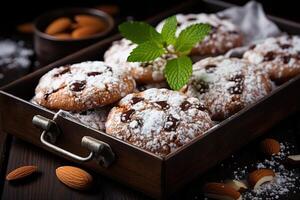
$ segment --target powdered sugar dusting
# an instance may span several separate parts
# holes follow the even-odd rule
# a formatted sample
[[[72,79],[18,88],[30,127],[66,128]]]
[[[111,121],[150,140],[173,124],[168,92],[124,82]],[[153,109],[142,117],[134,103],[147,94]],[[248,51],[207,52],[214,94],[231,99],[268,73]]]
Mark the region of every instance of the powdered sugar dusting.
[[[300,38],[297,36],[290,36],[284,35],[284,36],[268,38],[256,44],[252,45],[250,49],[244,53],[244,58],[248,59],[251,62],[258,65],[259,68],[264,69],[269,73],[271,78],[275,80],[281,79],[285,79],[290,78],[300,73],[300,54],[299,56],[300,48]]]
[[[181,31],[187,27],[193,24],[200,23],[206,23],[212,26],[212,33],[206,36],[202,42],[198,44],[194,47],[200,50],[198,51],[209,51],[206,49],[210,49],[210,54],[215,54],[224,53],[228,50],[237,46],[241,46],[241,43],[236,41],[238,41],[242,38],[238,29],[233,23],[228,20],[219,18],[216,14],[209,14],[202,13],[198,14],[177,14],[176,16],[178,23],[176,34],[178,36]],[[159,23],[156,29],[161,32],[164,22],[163,21]]]
[[[208,114],[204,111],[205,109],[199,100],[195,98],[186,96],[178,92],[165,89],[149,89],[142,92],[128,95],[120,101],[118,107],[113,108],[110,113],[106,125],[106,132],[128,142],[162,156],[171,152],[190,141],[194,138],[202,134],[213,125]]]
[[[110,94],[117,94],[121,96],[125,96],[126,94],[134,89],[135,83],[131,76],[129,76],[123,69],[118,69],[103,62],[99,61],[89,61],[81,63],[55,68],[44,75],[40,80],[38,85],[36,89],[36,94],[35,98],[36,102],[40,104],[51,95],[59,91],[61,96],[68,96],[74,98],[77,103],[87,105],[88,108],[94,108],[97,104],[97,99],[96,97],[99,93],[107,91]],[[102,101],[105,101],[105,98],[110,98],[110,95],[101,95]],[[133,89],[130,89],[128,83],[131,83]]]
[[[194,64],[193,67],[194,71],[186,92],[190,96],[197,97],[206,104],[210,111],[213,119],[218,120],[223,119],[233,114],[248,105],[267,95],[271,90],[272,86],[270,81],[264,74],[249,63],[247,61],[233,58],[227,58],[220,56],[218,57],[213,57],[204,59]]]
[[[104,57],[105,62],[110,64],[112,65],[116,65],[119,67],[125,68],[126,70],[131,71],[135,79],[138,81],[142,79],[149,73],[149,69],[152,76],[153,82],[160,82],[164,80],[163,71],[165,67],[166,63],[168,59],[175,58],[175,55],[167,55],[160,57],[155,60],[151,62],[147,62],[143,63],[139,62],[127,62],[127,59],[130,54],[130,53],[137,45],[126,39],[121,39],[123,40],[115,41],[109,49],[105,52]]]

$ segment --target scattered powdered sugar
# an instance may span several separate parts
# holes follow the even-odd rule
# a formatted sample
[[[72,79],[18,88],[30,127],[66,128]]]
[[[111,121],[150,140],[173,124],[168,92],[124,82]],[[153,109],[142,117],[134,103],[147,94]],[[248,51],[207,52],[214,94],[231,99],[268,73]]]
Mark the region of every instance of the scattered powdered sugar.
[[[252,164],[254,166],[246,166],[235,169],[233,173],[234,178],[238,180],[242,180],[247,179],[248,174],[254,169],[252,168],[259,169],[265,168],[274,170],[276,175],[273,181],[262,185],[256,189],[250,189],[242,194],[243,198],[247,200],[275,200],[283,197],[300,189],[300,181],[299,172],[295,169],[288,169],[284,164],[286,158],[290,153],[290,149],[295,148],[290,144],[286,142],[281,144],[281,149],[280,154],[264,160],[263,161]]]
[[[0,41],[0,79],[4,78],[5,74],[5,70],[6,71],[17,68],[29,68],[31,63],[30,57],[33,56],[33,51],[30,49],[26,48],[24,43],[23,41],[19,41],[17,42],[9,39],[5,39]]]

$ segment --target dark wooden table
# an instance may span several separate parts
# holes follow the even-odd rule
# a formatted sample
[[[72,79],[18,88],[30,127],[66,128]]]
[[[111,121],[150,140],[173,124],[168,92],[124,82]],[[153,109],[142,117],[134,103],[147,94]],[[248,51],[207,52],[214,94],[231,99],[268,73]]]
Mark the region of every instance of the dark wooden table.
[[[0,149],[1,158],[0,163],[1,177],[0,181],[1,191],[1,199],[10,199],[8,200],[18,199],[94,199],[150,199],[142,194],[105,177],[90,171],[94,178],[94,184],[91,190],[86,192],[82,192],[70,189],[61,183],[55,176],[55,169],[60,166],[65,165],[76,165],[76,163],[71,163],[30,144],[22,141],[11,136],[1,133],[0,136]],[[228,178],[233,169],[246,164],[253,163],[260,159],[262,159],[257,147],[262,138],[260,138],[243,148],[233,156],[217,166],[188,185],[176,194],[174,194],[170,199],[203,199],[201,188],[204,183],[208,181],[219,181]],[[277,139],[282,142],[288,142],[296,146],[293,153],[299,153],[300,148],[300,122],[298,116],[300,113],[292,116],[283,121],[267,133],[263,138],[269,136]],[[15,183],[5,182],[5,175],[12,170],[22,165],[37,165],[40,171],[33,177]],[[281,197],[281,199],[300,199],[300,191],[295,191]]]

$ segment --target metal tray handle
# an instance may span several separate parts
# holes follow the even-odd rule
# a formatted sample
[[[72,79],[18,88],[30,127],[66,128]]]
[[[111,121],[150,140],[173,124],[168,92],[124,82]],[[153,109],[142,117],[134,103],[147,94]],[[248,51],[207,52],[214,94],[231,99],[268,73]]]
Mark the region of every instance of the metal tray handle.
[[[80,156],[65,150],[53,144],[56,142],[57,138],[61,133],[59,128],[55,121],[57,116],[54,116],[54,120],[49,119],[39,115],[35,115],[32,120],[32,123],[37,127],[42,129],[43,131],[40,137],[40,141],[46,146],[57,152],[74,160],[81,162],[86,162],[92,160],[90,159],[95,159],[101,166],[107,167],[111,165],[115,158],[115,155],[110,147],[107,143],[103,142],[89,136],[84,136],[81,140],[81,146],[85,147],[91,151],[89,155],[85,157]]]

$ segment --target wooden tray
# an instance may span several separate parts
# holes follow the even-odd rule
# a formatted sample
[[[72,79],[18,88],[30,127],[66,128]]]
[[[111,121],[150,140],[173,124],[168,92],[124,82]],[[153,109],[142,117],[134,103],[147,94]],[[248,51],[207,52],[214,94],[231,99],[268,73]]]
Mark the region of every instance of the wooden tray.
[[[61,132],[56,141],[56,147],[51,147],[51,143],[47,140],[50,145],[46,146],[45,141],[41,140],[41,130],[35,127],[32,122],[34,116],[39,115],[49,119],[44,121],[39,118],[39,125],[49,129],[48,133],[54,133],[56,127],[51,120],[54,116],[54,112],[31,103],[30,99],[34,96],[34,90],[41,76],[53,68],[61,65],[90,60],[100,60],[104,52],[114,40],[120,39],[120,35],[116,35],[51,64],[4,87],[0,92],[0,131],[13,135],[67,159],[77,161],[81,159],[82,165],[114,179],[156,198],[165,198],[178,189],[193,179],[230,155],[238,149],[263,133],[279,121],[300,108],[300,93],[296,91],[300,88],[300,75],[280,86],[269,95],[252,105],[247,107],[208,131],[207,133],[165,157],[161,157],[112,137],[104,133],[85,126],[64,117],[58,116],[55,121]],[[180,12],[214,12],[226,8],[232,5],[219,1],[208,0],[203,2],[191,1],[154,17],[150,21],[155,23],[169,15]],[[269,16],[273,21],[279,25],[281,29],[291,33],[300,33],[300,24]],[[100,163],[95,160],[85,159],[90,154],[88,149],[101,152],[96,157]],[[91,139],[84,136],[92,137],[98,141],[91,144]],[[57,147],[72,153],[57,151]],[[73,159],[71,153],[79,155]]]

